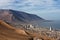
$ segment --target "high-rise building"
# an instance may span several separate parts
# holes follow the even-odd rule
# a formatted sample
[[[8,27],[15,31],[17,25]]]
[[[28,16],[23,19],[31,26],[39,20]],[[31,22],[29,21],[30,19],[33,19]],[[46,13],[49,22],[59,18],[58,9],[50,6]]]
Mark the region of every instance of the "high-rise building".
[[[50,25],[50,31],[52,31],[52,27]]]

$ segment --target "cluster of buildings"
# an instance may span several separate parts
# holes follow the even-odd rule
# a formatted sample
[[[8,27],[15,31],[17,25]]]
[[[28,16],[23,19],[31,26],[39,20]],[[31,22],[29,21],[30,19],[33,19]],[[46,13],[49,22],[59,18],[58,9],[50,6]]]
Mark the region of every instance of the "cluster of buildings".
[[[26,24],[28,25],[24,24],[26,25],[22,25],[25,29],[29,30],[33,29],[31,30],[39,31],[37,32],[42,34],[40,35],[46,35],[51,38],[53,38],[60,39],[60,36],[57,35],[60,35],[60,31],[58,31],[58,32],[54,30],[51,26],[47,29],[46,28],[42,28],[35,26],[31,24]],[[40,40],[42,39],[38,39],[36,40]],[[36,39],[35,37],[34,39]]]

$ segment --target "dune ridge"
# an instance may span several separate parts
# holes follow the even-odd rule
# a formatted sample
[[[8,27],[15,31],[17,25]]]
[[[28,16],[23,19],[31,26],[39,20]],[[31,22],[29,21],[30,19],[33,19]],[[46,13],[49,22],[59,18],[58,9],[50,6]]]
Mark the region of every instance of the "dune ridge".
[[[26,34],[24,30],[22,30],[18,29],[18,30],[15,28],[11,26],[4,22],[5,21],[0,20],[0,40],[31,40],[31,37]]]

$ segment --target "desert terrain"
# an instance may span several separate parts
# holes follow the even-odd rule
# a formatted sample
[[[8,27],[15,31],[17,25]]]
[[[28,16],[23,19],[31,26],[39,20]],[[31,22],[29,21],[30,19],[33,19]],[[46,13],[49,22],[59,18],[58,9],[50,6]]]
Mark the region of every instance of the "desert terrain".
[[[0,40],[56,40],[56,39],[49,37],[44,33],[45,34],[41,34],[41,33],[29,30],[21,29],[17,29],[12,26],[1,20],[0,21]]]

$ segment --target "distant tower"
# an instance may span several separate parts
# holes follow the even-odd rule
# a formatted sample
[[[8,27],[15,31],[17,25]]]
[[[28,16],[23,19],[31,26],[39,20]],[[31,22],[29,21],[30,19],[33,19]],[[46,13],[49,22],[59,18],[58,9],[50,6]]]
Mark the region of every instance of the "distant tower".
[[[50,31],[52,31],[52,27],[50,25]]]

